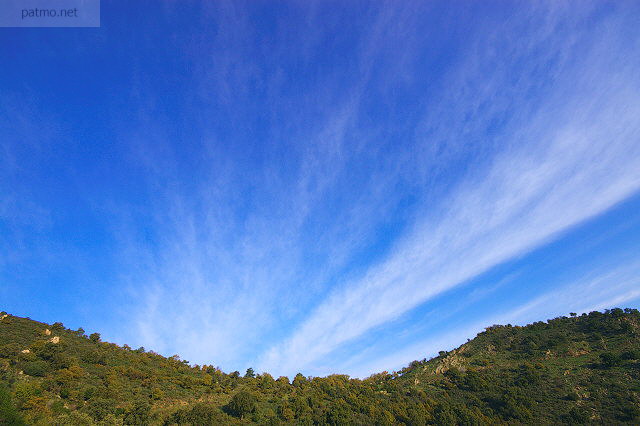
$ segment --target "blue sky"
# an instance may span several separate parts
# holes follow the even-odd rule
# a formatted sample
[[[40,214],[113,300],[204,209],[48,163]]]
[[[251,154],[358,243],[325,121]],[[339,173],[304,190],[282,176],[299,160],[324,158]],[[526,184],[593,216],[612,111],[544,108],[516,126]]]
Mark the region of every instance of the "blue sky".
[[[458,345],[493,323],[521,324],[575,312],[640,305],[640,61],[639,4],[633,1],[465,2],[130,2],[102,1],[101,28],[0,28],[0,310],[102,334],[104,339],[234,371],[251,367],[277,375],[345,373],[360,377],[382,370],[390,371]]]

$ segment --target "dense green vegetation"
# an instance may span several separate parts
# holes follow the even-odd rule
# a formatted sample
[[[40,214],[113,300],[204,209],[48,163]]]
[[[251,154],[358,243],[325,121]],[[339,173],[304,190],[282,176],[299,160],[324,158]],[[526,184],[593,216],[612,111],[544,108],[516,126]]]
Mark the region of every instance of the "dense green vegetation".
[[[492,326],[464,345],[429,360],[415,361],[399,372],[376,374],[362,381],[343,375],[308,378],[299,374],[291,382],[285,376],[275,379],[267,373],[257,375],[250,369],[243,375],[237,372],[227,374],[212,366],[191,366],[177,356],[166,358],[145,349],[132,349],[101,341],[98,333],[86,336],[84,330],[70,331],[59,323],[51,325],[1,313],[0,328],[0,424],[84,425],[263,424],[391,425],[400,424],[416,425],[435,424],[607,424],[640,423],[640,314],[634,309],[615,309],[559,318],[526,326]]]

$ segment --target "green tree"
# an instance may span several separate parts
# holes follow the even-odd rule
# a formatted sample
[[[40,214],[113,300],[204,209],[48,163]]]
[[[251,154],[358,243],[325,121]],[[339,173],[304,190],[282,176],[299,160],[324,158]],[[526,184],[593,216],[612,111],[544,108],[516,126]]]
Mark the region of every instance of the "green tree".
[[[46,361],[39,360],[35,361],[29,362],[25,364],[23,369],[24,373],[30,376],[39,377],[44,376],[47,372],[49,368],[49,364]]]
[[[20,426],[25,424],[16,408],[12,403],[8,390],[2,385],[0,385],[0,425],[11,425]]]
[[[202,403],[198,403],[190,409],[183,408],[178,410],[166,419],[164,423],[165,426],[176,424],[180,425],[187,424],[195,426],[220,425],[229,423],[229,418],[216,407]]]
[[[229,404],[228,405],[228,409],[231,414],[242,419],[246,415],[251,413],[255,410],[256,404],[256,397],[251,393],[245,390],[241,390],[233,396]]]
[[[292,383],[295,387],[300,387],[304,385],[307,381],[306,377],[300,373],[297,373]]]
[[[622,358],[618,355],[610,352],[606,352],[601,354],[600,353],[601,364],[606,368],[610,368],[620,364]]]
[[[149,421],[150,406],[147,401],[136,401],[131,409],[126,412],[124,418],[124,423],[127,425],[147,425]]]

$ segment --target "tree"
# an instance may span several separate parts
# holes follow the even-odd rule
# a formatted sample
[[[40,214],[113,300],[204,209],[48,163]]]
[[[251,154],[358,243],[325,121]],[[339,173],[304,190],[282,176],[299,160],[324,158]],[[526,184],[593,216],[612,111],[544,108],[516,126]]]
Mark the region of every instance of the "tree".
[[[149,402],[140,400],[141,401],[136,401],[131,409],[125,412],[124,420],[125,424],[130,425],[144,425],[148,424],[150,408]]]
[[[244,390],[241,390],[233,396],[227,408],[232,415],[242,418],[246,415],[253,412],[256,406],[256,397],[252,394]]]
[[[100,333],[92,333],[89,337],[92,342],[96,343],[100,342],[101,338],[101,337]]]
[[[244,377],[247,378],[253,378],[255,377],[255,373],[253,369],[251,367],[247,369],[245,374]]]
[[[294,379],[292,384],[297,387],[299,387],[303,386],[306,382],[307,380],[305,376],[300,373],[297,373]]]
[[[291,407],[290,407],[288,403],[284,402],[281,406],[278,407],[278,411],[281,418],[286,421],[290,421],[294,420],[295,416],[295,414]]]
[[[16,408],[12,403],[9,392],[5,389],[4,385],[0,385],[0,424],[5,425],[14,425],[19,426],[25,424],[20,416],[19,412]]]
[[[284,376],[280,376],[276,381],[284,385],[289,385],[290,383],[288,377]]]
[[[49,368],[49,364],[45,361],[39,360],[29,362],[25,364],[23,369],[24,373],[30,376],[39,377],[44,376],[47,372]]]
[[[259,387],[264,390],[272,388],[275,381],[273,377],[268,373],[262,373],[262,375],[258,377],[260,378]]]
[[[606,352],[601,354],[600,353],[600,357],[602,365],[606,368],[610,368],[620,364],[621,360],[620,356],[616,354],[610,352]]]
[[[228,423],[228,418],[217,408],[211,405],[202,403],[198,403],[190,409],[183,408],[178,410],[166,419],[164,423],[166,425],[180,424],[203,425],[216,425]]]

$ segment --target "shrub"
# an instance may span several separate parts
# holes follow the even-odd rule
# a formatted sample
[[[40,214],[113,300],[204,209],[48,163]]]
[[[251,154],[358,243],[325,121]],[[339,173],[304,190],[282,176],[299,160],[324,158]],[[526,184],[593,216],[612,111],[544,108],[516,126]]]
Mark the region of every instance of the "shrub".
[[[93,398],[85,407],[86,412],[95,420],[99,421],[115,411],[116,401],[111,399],[101,398]]]
[[[15,343],[8,343],[10,344],[1,345],[0,348],[0,358],[10,358],[14,357],[19,354],[22,348],[19,344]]]
[[[602,366],[606,368],[610,368],[620,364],[621,360],[620,356],[616,354],[610,352],[606,352],[601,354],[600,353],[600,358]]]
[[[622,353],[620,357],[623,360],[636,360],[640,359],[640,350],[630,350]]]
[[[106,359],[105,354],[96,350],[89,350],[81,354],[81,358],[82,360],[91,364],[95,364],[106,365]]]
[[[458,424],[457,417],[450,407],[440,404],[434,409],[433,416],[436,424],[441,425],[453,426]]]
[[[588,422],[589,418],[588,414],[586,410],[574,407],[566,414],[562,416],[564,421],[570,424],[583,424]]]
[[[125,413],[124,419],[124,423],[128,425],[144,425],[148,424],[149,420],[149,415],[151,407],[146,401],[136,401],[133,407]],[[193,423],[196,424],[205,424],[203,423]]]
[[[46,361],[38,360],[34,361],[28,362],[24,365],[23,370],[26,375],[37,377],[41,377],[45,375],[49,369],[49,365]]]
[[[4,386],[0,385],[0,424],[5,425],[11,425],[20,426],[25,424],[21,418],[18,411],[12,403],[9,392],[5,388]]]
[[[165,420],[164,425],[182,424],[201,425],[215,425],[228,423],[229,418],[224,415],[219,409],[214,406],[201,403],[195,405],[190,409],[183,408],[178,410]]]

